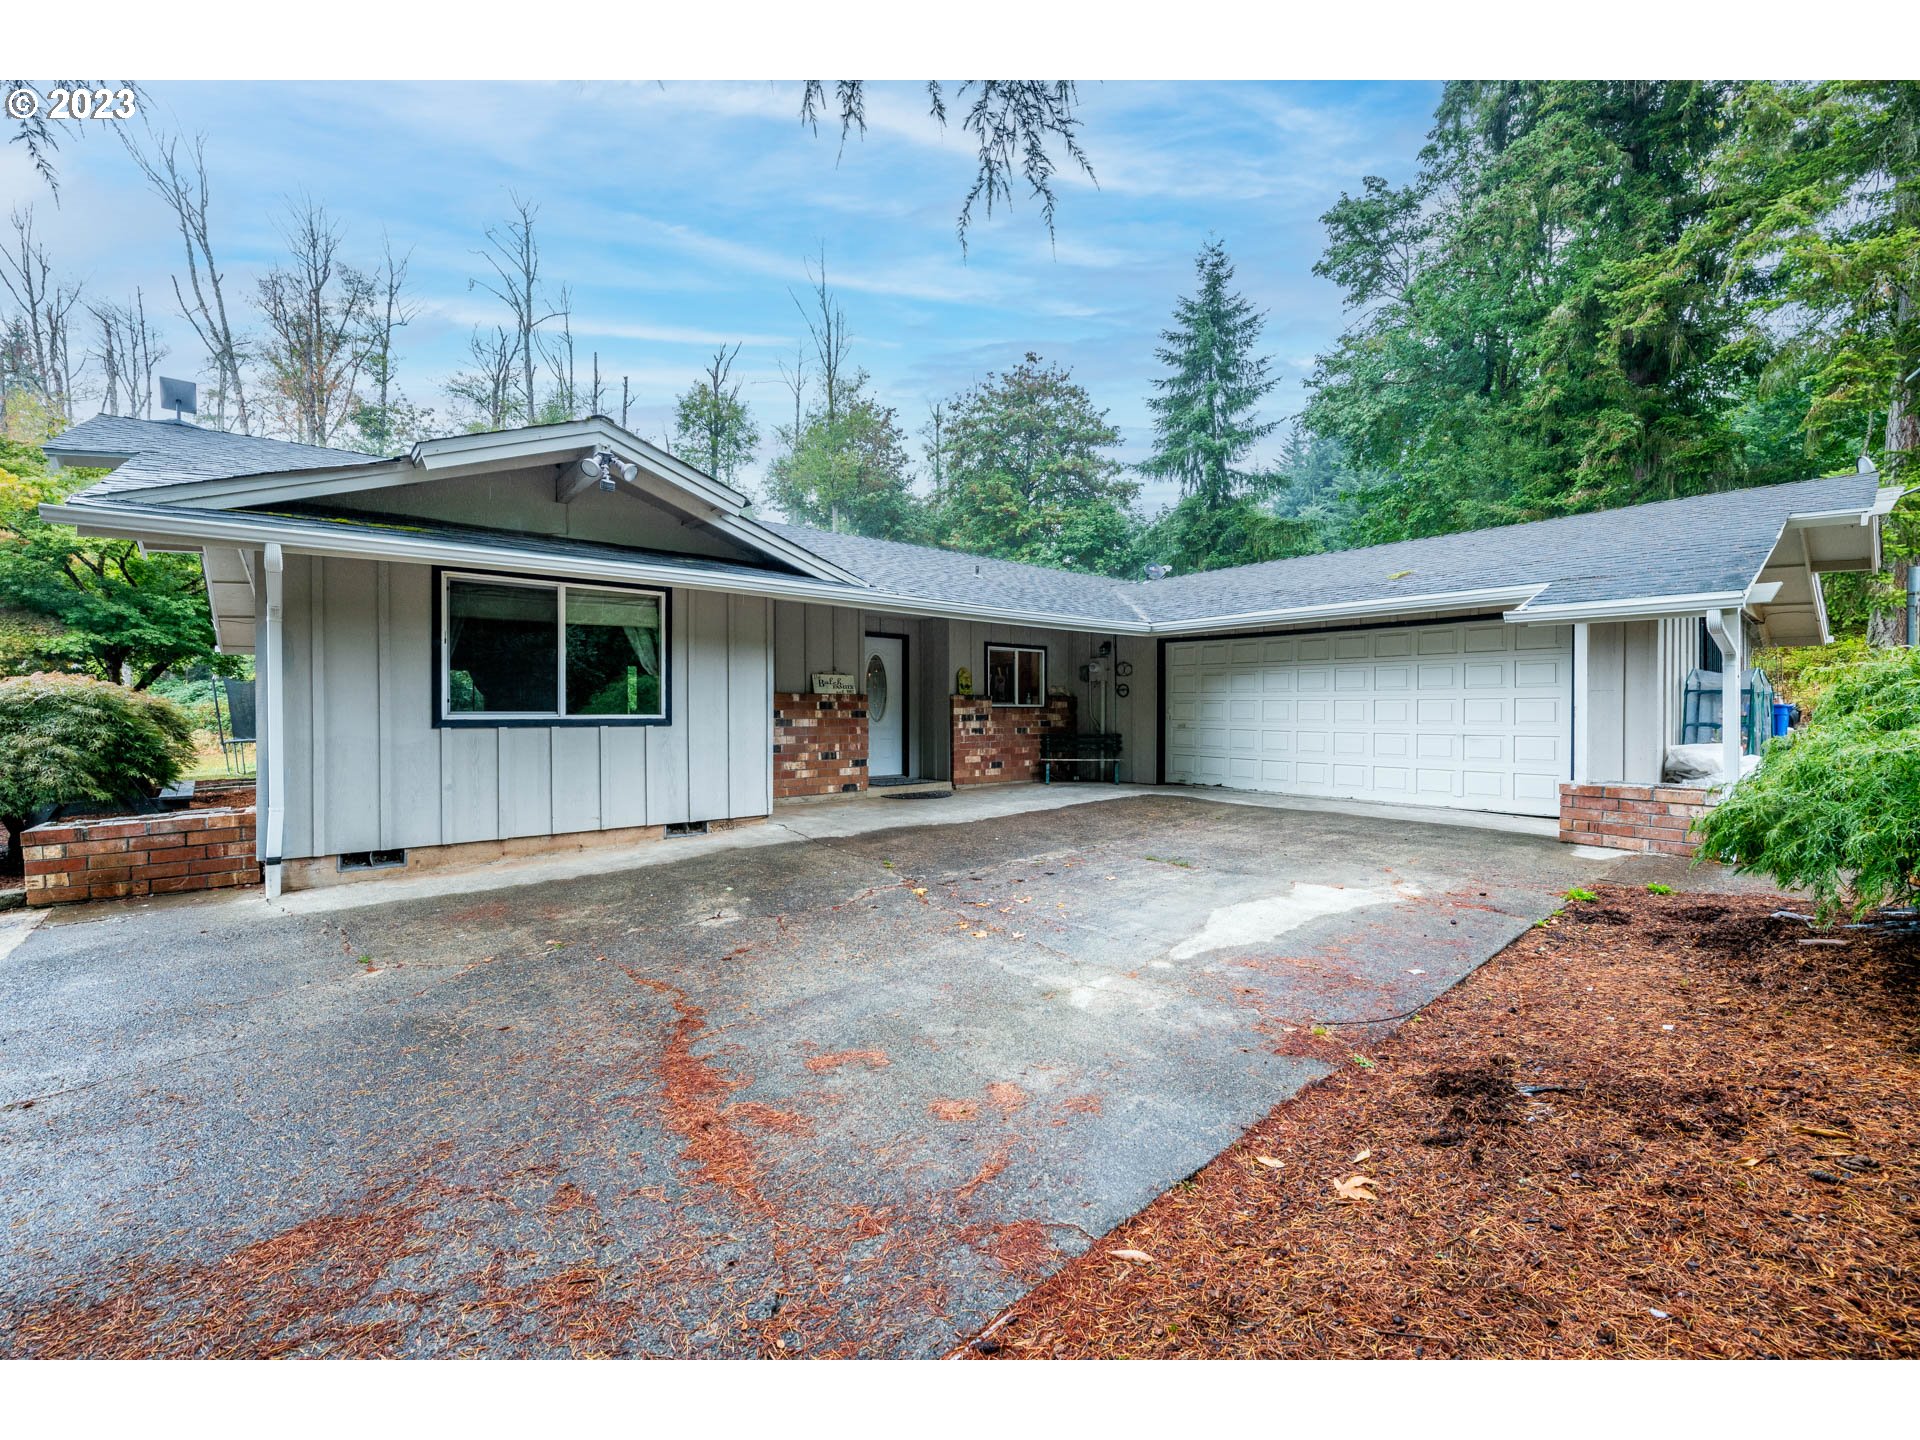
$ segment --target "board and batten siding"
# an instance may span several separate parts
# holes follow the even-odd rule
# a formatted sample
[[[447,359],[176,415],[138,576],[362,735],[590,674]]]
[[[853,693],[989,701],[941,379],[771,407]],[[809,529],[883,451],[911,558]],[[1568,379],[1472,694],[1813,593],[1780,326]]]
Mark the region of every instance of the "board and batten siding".
[[[1036,645],[1048,650],[1049,689],[1065,689],[1076,696],[1081,730],[1092,730],[1100,721],[1093,686],[1079,679],[1079,670],[1107,639],[1114,640],[1114,658],[1132,663],[1128,698],[1108,697],[1108,727],[1125,736],[1120,778],[1152,783],[1156,772],[1157,712],[1155,653],[1152,640],[930,617],[921,618],[780,600],[773,605],[775,690],[808,693],[815,673],[829,672],[862,675],[865,635],[875,633],[906,635],[912,707],[908,764],[914,777],[951,779],[951,722],[949,701],[959,667],[971,669],[977,689],[984,685],[984,646],[989,643]]]
[[[1698,616],[1589,624],[1585,646],[1586,680],[1586,767],[1583,779],[1590,783],[1658,784],[1661,780],[1668,747],[1680,741],[1685,677],[1698,663]]]
[[[947,718],[946,621],[789,601],[773,603],[774,690],[785,693],[811,693],[813,675],[823,672],[854,675],[856,687],[864,685],[864,640],[869,633],[906,636],[909,692],[908,772],[916,778],[947,778],[950,773],[950,741]]]
[[[1066,691],[1076,698],[1078,729],[1087,733],[1102,726],[1096,687],[1080,679],[1080,668],[1092,660],[1103,643],[1112,641],[1112,661],[1130,663],[1133,671],[1123,679],[1130,693],[1122,699],[1113,692],[1114,675],[1108,678],[1106,728],[1123,736],[1119,779],[1137,783],[1157,782],[1158,706],[1156,641],[1150,636],[1120,636],[957,620],[947,621],[949,661],[945,684],[952,686],[953,672],[964,665],[972,671],[976,694],[985,692],[985,646],[990,643],[1044,646],[1048,653],[1048,689]]]
[[[763,598],[676,590],[670,608],[668,725],[434,727],[432,567],[288,555],[284,606],[287,775],[284,855],[295,858],[764,815],[771,811],[772,606]]]

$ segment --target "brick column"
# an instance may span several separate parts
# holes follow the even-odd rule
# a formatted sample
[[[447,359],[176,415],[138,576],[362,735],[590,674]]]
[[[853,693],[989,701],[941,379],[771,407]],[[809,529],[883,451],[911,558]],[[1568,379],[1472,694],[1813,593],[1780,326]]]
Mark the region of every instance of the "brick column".
[[[1694,821],[1712,807],[1713,791],[1694,787],[1615,784],[1560,785],[1559,839],[1566,842],[1632,851],[1692,856],[1698,846],[1688,835]]]
[[[1056,731],[1071,733],[1076,730],[1076,708],[1073,696],[1053,696],[1044,707],[996,707],[984,697],[954,696],[950,698],[952,737],[952,781],[954,786],[1036,780],[1039,776],[1041,736]]]
[[[866,696],[779,692],[774,695],[773,792],[775,799],[861,791],[866,788],[869,742]]]

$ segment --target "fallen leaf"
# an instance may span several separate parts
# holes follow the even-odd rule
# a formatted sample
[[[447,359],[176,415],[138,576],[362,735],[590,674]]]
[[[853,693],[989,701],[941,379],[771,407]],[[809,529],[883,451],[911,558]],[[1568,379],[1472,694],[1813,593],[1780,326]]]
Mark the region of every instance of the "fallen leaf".
[[[1336,1180],[1332,1182],[1334,1190],[1342,1200],[1371,1202],[1378,1198],[1372,1191],[1377,1182],[1369,1177],[1356,1174],[1342,1180]]]
[[[988,932],[984,930],[979,930],[972,932],[972,938],[987,938]]]
[[[916,887],[911,890],[912,895],[923,897],[927,895],[928,891],[925,887]]]
[[[1849,1132],[1803,1123],[1796,1125],[1795,1129],[1803,1133],[1826,1138],[1843,1139],[1853,1139]]]
[[[1360,1152],[1353,1157],[1351,1163],[1358,1164],[1363,1162],[1370,1158],[1372,1154],[1371,1148],[1363,1148]]]
[[[1274,1157],[1262,1155],[1255,1157],[1259,1164],[1266,1167],[1276,1169],[1284,1167],[1284,1161]]]
[[[1108,1252],[1110,1256],[1124,1260],[1138,1263],[1149,1264],[1153,1263],[1153,1257],[1148,1253],[1134,1249],[1115,1249]]]

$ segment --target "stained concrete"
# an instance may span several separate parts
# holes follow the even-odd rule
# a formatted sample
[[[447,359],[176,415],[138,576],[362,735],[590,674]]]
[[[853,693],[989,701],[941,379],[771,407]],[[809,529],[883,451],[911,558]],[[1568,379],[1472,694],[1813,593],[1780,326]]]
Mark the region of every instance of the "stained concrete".
[[[1529,835],[1156,794],[931,825],[681,852],[681,859],[503,890],[308,909],[228,901],[80,911],[39,926],[0,961],[1,1351],[17,1317],[64,1296],[107,1296],[156,1263],[224,1284],[239,1249],[323,1216],[405,1214],[406,1244],[358,1259],[375,1278],[340,1320],[383,1323],[405,1353],[559,1354],[578,1348],[661,1354],[941,1354],[1057,1264],[1207,1161],[1280,1100],[1365,1047],[1554,907],[1557,894],[1618,864]],[[618,1319],[592,1336],[534,1297],[560,1273]],[[161,1283],[158,1313],[191,1316],[194,1306]],[[960,802],[894,802],[905,812]]]

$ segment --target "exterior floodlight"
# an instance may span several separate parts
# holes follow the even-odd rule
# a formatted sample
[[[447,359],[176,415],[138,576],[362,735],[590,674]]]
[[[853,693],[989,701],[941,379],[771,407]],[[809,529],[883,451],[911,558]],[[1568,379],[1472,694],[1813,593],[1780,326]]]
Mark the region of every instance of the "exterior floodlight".
[[[592,478],[599,479],[604,477],[604,469],[602,458],[598,455],[589,455],[579,462],[580,469],[584,475]]]
[[[629,484],[636,483],[639,472],[639,467],[630,461],[619,465],[620,477]]]

